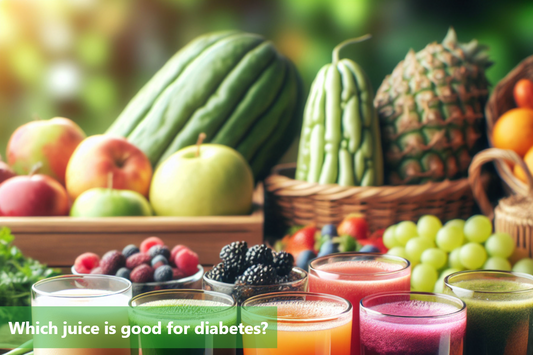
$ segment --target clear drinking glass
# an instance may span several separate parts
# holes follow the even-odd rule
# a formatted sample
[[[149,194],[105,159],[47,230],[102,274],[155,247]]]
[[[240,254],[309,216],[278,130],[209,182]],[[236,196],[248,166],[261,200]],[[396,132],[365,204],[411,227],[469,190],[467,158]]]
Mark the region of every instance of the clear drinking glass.
[[[133,310],[129,323],[141,325],[150,325],[155,324],[159,321],[165,324],[172,320],[176,324],[183,322],[187,325],[191,325],[191,329],[195,329],[196,323],[206,319],[222,321],[224,325],[233,325],[237,323],[237,308],[234,299],[230,296],[221,293],[201,290],[191,290],[184,289],[180,290],[164,290],[145,293],[134,297],[130,302],[130,306]],[[202,349],[198,348],[192,349],[181,348],[177,349],[155,348],[149,348],[142,346],[143,342],[143,335],[141,334],[140,339],[142,355],[235,355],[235,349],[214,349],[208,348]],[[155,318],[153,313],[151,314],[145,312],[146,307],[167,307],[167,305],[175,309],[177,313],[167,313],[163,315],[159,314]],[[213,312],[205,312],[208,307],[213,307]],[[182,342],[187,342],[186,337],[182,336]],[[184,312],[178,312],[181,306],[183,306]],[[203,312],[195,312],[195,308],[201,309]]]
[[[361,353],[365,355],[400,354],[438,354],[463,355],[463,341],[466,327],[467,313],[465,303],[456,297],[441,294],[414,292],[388,292],[369,296],[362,299],[360,305],[360,331]]]
[[[533,276],[525,274],[503,271],[489,270],[460,271],[446,277],[444,293],[458,297],[466,303],[468,310],[468,314],[464,355],[507,354],[518,355],[533,354]]]
[[[41,306],[56,307],[84,307],[88,306],[93,307],[116,307],[118,306],[127,307],[132,295],[132,286],[130,281],[126,279],[118,277],[105,275],[68,275],[55,277],[42,280],[36,283],[32,287],[32,308]],[[130,349],[74,349],[36,348],[33,353],[37,355],[126,355],[130,354]]]
[[[243,334],[244,350],[244,355],[307,355],[311,354],[330,355],[350,355],[351,333],[353,311],[351,303],[340,297],[323,294],[304,292],[276,292],[252,297],[244,302],[242,310],[242,319],[245,324],[247,318],[257,320],[258,315],[256,307],[277,307],[277,349],[259,349],[247,347],[247,336]]]
[[[360,354],[359,331],[359,303],[363,297],[381,292],[404,291],[410,291],[410,276],[411,270],[409,261],[400,257],[375,253],[338,253],[315,259],[310,263],[309,280],[309,291],[335,295],[346,299],[351,302],[354,307],[352,334],[352,355]]]

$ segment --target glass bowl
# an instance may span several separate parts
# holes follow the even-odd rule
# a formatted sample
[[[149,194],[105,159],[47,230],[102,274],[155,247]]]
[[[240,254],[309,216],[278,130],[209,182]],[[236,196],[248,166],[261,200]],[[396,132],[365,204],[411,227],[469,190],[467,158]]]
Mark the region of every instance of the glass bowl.
[[[290,291],[307,291],[307,286],[308,276],[307,272],[302,269],[294,266],[290,273],[292,281],[270,285],[263,285],[257,286],[253,285],[237,286],[234,284],[217,281],[210,279],[204,273],[203,280],[203,289],[205,290],[219,292],[232,296],[236,301],[238,305],[242,304],[246,299],[256,295],[275,292]]]
[[[202,266],[198,264],[198,272],[190,276],[181,279],[162,282],[158,282],[136,283],[132,282],[132,292],[133,296],[134,296],[148,292],[167,289],[201,289],[202,282],[202,278],[204,274],[204,270]],[[75,270],[74,265],[71,268],[72,273],[76,275],[82,275]]]

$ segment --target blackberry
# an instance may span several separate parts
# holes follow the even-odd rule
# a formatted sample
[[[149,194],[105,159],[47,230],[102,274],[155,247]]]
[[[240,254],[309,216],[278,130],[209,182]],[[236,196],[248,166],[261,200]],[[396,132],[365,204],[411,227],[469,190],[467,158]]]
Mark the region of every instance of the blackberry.
[[[261,264],[266,265],[272,265],[273,259],[273,254],[271,249],[264,244],[259,244],[261,245],[256,245],[252,247],[247,251],[246,256],[246,265],[249,267],[255,265]]]
[[[246,269],[242,276],[237,279],[237,285],[270,285],[276,283],[276,272],[273,266],[269,265],[259,264],[257,265],[253,265]]]
[[[235,277],[242,274],[242,272],[246,269],[246,265],[245,260],[248,249],[247,243],[244,241],[238,242],[233,242],[223,247],[220,253],[220,258],[223,260],[226,270]]]
[[[221,282],[227,282],[232,281],[234,280],[230,280],[227,269],[223,263],[220,263],[216,265],[207,273],[206,277],[213,280]]]
[[[290,276],[288,275],[280,276],[278,275],[276,279],[276,283],[280,284],[283,283],[287,283],[291,281]]]
[[[164,256],[167,260],[169,259],[171,254],[169,249],[165,246],[159,245],[155,245],[149,249],[148,254],[153,258],[154,258],[159,255],[160,255]]]
[[[294,259],[292,255],[291,254],[284,251],[281,251],[275,255],[273,259],[273,266],[275,267],[276,271],[279,276],[284,276],[289,274],[292,269],[294,261]]]
[[[132,244],[125,246],[122,252],[126,259],[132,255],[133,255],[140,252],[139,248],[133,244]]]

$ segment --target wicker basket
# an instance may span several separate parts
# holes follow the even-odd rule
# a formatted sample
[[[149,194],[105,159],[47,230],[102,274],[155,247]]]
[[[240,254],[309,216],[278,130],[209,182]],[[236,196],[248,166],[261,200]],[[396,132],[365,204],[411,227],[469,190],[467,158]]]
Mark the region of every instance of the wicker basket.
[[[492,139],[492,131],[495,124],[502,115],[509,110],[516,107],[513,95],[514,85],[521,79],[525,78],[533,80],[533,55],[524,60],[501,80],[494,89],[486,106],[487,133],[489,141],[492,147],[494,147]],[[495,165],[498,172],[502,177],[512,175],[511,166],[507,164],[504,164],[502,160],[497,160]],[[523,190],[528,188],[522,181],[517,181],[516,184],[520,186]]]
[[[516,245],[516,249],[513,259],[516,260],[520,258],[533,256],[533,178],[522,159],[514,151],[491,148],[477,154],[472,161],[469,172],[469,180],[475,197],[480,207],[485,215],[494,220],[495,231],[508,233],[515,239]],[[494,210],[490,202],[484,189],[479,182],[482,165],[490,162],[495,162],[505,166],[509,163],[515,164],[519,164],[526,173],[528,184],[526,184],[516,178],[509,169],[501,171],[501,176],[504,181],[515,194],[501,200]]]
[[[277,165],[270,176],[265,180],[266,200],[266,213],[270,220],[288,226],[314,223],[320,227],[328,223],[338,224],[348,213],[361,213],[365,215],[370,227],[371,231],[387,227],[400,221],[407,220],[416,221],[421,215],[432,214],[437,216],[442,220],[449,220],[455,218],[466,218],[471,215],[474,204],[472,193],[467,179],[429,183],[422,185],[367,187],[345,187],[333,184],[324,185],[294,180],[295,164]]]

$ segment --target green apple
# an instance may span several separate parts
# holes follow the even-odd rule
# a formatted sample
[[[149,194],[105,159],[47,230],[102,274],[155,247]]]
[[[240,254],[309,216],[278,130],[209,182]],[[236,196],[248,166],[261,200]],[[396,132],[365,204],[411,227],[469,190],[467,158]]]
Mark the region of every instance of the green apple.
[[[158,167],[152,179],[150,190],[150,201],[156,215],[163,216],[203,216],[226,215],[243,215],[251,212],[254,181],[251,169],[240,153],[229,147],[217,144],[203,144],[183,148],[171,156]]]
[[[77,198],[72,206],[70,214],[73,217],[105,217],[128,216],[152,216],[151,206],[144,196],[137,192],[129,190],[122,190],[107,188],[93,188],[84,192]]]

